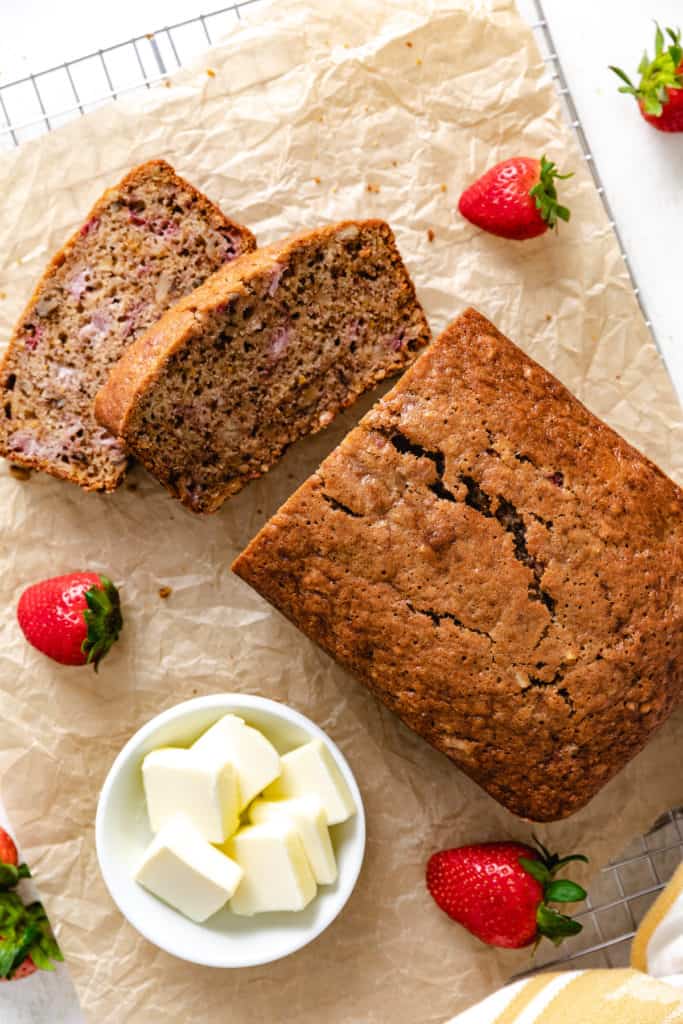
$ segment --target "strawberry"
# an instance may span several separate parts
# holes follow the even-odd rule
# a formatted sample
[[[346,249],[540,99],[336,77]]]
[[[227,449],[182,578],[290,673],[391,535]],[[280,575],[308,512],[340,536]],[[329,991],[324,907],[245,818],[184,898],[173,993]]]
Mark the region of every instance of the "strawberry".
[[[637,88],[622,69],[610,65],[610,69],[625,83],[618,91],[636,97],[642,115],[646,121],[662,132],[683,132],[683,52],[680,29],[665,28],[671,44],[665,48],[666,39],[660,25],[656,23],[655,44],[655,57],[651,60],[646,51],[638,68],[641,77]]]
[[[0,978],[0,982],[4,982],[10,980],[15,981],[20,980],[35,973],[38,969],[30,955],[28,955],[12,972],[11,977],[7,978]]]
[[[586,899],[586,890],[570,881],[553,876],[570,861],[587,860],[582,854],[559,859],[539,843],[537,850],[525,844],[513,842],[492,842],[440,851],[432,856],[427,864],[426,881],[428,890],[440,908],[486,944],[503,948],[522,948],[547,937],[557,945],[566,937],[581,932],[582,925],[549,906],[549,902],[567,903]]]
[[[569,178],[571,174],[560,175],[555,164],[544,157],[540,160],[521,156],[507,159],[491,168],[464,191],[460,198],[458,207],[461,214],[473,224],[492,234],[508,239],[525,240],[538,236],[557,226],[558,218],[567,222],[570,218],[570,209],[558,203],[555,179],[562,180]]]
[[[16,867],[18,866],[18,855],[16,846],[12,838],[4,829],[0,827],[0,863]]]
[[[20,597],[17,612],[18,622],[28,642],[60,664],[77,665],[93,663],[95,670],[117,638],[123,625],[118,590],[106,576],[90,572],[77,572],[41,581],[27,588]]]
[[[4,829],[0,828],[0,981],[15,980],[27,977],[39,969],[54,970],[54,961],[61,961],[63,957],[52,932],[42,904],[34,902],[26,906],[15,890],[16,885],[21,879],[30,877],[30,872],[26,864],[20,864],[16,847],[12,839]]]
[[[18,895],[11,891],[0,891],[0,981],[15,980],[26,977],[39,969],[49,971],[54,970],[55,961],[62,961],[63,957],[51,930],[45,911],[41,903],[35,902],[25,906]]]
[[[0,827],[0,894],[6,889],[14,887],[21,878],[30,877],[29,868],[24,864],[19,864],[17,848],[12,838],[4,829]]]

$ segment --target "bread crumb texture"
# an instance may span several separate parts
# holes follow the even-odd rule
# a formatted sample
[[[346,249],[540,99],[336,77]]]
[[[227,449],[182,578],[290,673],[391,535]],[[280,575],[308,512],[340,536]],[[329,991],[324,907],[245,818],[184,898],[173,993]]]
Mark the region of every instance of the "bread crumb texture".
[[[95,421],[92,409],[94,397],[121,353],[171,306],[227,262],[256,245],[251,232],[226,218],[219,209],[162,161],[152,161],[136,168],[99,200],[80,229],[53,258],[16,327],[0,370],[0,454],[23,466],[39,469],[76,483],[88,490],[113,490],[123,479],[129,460],[122,444]]]
[[[335,224],[296,236],[237,260],[173,309],[128,351],[97,398],[96,412],[104,426],[121,435],[127,447],[170,491],[194,512],[212,512],[250,481],[268,471],[292,441],[326,427],[340,410],[352,404],[368,387],[407,366],[431,335],[389,226],[380,220]]]

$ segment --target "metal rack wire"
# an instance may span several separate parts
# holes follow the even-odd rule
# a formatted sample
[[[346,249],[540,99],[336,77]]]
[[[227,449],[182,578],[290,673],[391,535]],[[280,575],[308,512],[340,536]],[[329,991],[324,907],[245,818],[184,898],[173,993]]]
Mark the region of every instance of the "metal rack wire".
[[[267,0],[238,0],[228,6],[160,29],[0,86],[0,150],[8,150],[121,96],[153,87],[214,43],[241,19],[242,13],[262,5]],[[621,966],[627,963],[631,939],[638,924],[683,857],[683,809],[675,809],[660,819],[648,835],[636,838],[618,858],[602,869],[591,885],[585,910],[577,915],[584,925],[582,934],[565,943],[559,958],[553,948],[537,957],[534,970],[562,967]],[[538,20],[532,25],[544,60],[555,83],[568,121],[575,132],[614,231],[649,329],[653,328],[631,267],[556,51],[540,0],[533,0]]]
[[[235,25],[245,11],[262,5],[266,0],[237,0],[231,5],[94,52],[0,86],[0,150],[9,150],[30,139],[45,133],[113,99],[152,87],[205,50]]]
[[[599,872],[590,885],[585,909],[573,915],[583,924],[583,931],[577,936],[564,942],[560,954],[548,943],[540,945],[532,970],[523,973],[530,974],[538,971],[570,967],[574,969],[628,966],[632,937],[642,918],[664,887],[683,858],[683,807],[668,812],[660,818],[649,833],[634,839],[622,853]]]

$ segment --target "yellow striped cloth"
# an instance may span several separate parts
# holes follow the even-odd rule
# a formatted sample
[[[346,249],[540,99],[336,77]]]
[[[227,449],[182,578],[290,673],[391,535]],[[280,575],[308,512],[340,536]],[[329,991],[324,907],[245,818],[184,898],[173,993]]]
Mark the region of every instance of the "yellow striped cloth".
[[[683,865],[681,865],[667,887],[649,911],[638,929],[632,946],[631,967],[624,969],[572,971],[539,974],[506,987],[453,1019],[449,1024],[683,1024]]]

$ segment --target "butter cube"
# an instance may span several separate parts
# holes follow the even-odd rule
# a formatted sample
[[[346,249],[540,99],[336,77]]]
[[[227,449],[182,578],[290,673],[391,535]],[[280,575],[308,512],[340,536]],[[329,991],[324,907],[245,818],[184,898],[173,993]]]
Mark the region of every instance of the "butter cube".
[[[311,795],[317,796],[320,800],[327,817],[327,825],[333,825],[347,820],[357,811],[349,789],[325,743],[319,739],[314,739],[306,744],[289,752],[281,757],[281,777],[264,792],[266,799],[272,800]]]
[[[327,817],[320,801],[315,795],[276,801],[256,800],[250,810],[250,819],[253,824],[282,819],[291,821],[301,838],[305,853],[316,882],[320,885],[333,883],[337,877],[337,865],[327,825]]]
[[[240,717],[229,714],[219,720],[195,742],[191,749],[206,756],[220,759],[229,758],[235,766],[240,794],[240,811],[244,809],[266,786],[280,775],[280,758],[275,748],[258,730],[249,726]]]
[[[171,818],[184,813],[207,842],[221,843],[236,831],[239,823],[239,794],[236,770],[226,754],[222,759],[206,757],[192,750],[168,747],[153,751],[144,758],[142,768],[144,789],[151,829],[156,834]]]
[[[146,851],[134,875],[136,882],[195,922],[203,922],[227,903],[234,894],[243,876],[241,868],[224,853],[211,846],[189,820],[183,816],[177,816],[164,824]]]
[[[308,863],[300,836],[289,821],[281,819],[242,828],[226,845],[226,851],[244,872],[244,877],[230,903],[231,910],[238,915],[249,916],[263,912],[286,911],[301,911],[316,895],[316,883]]]

